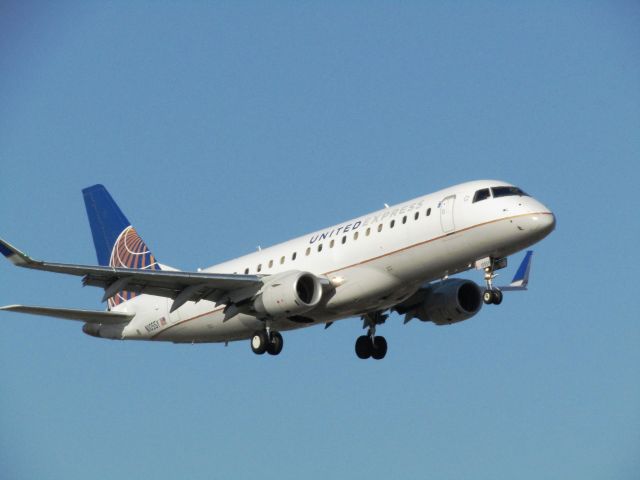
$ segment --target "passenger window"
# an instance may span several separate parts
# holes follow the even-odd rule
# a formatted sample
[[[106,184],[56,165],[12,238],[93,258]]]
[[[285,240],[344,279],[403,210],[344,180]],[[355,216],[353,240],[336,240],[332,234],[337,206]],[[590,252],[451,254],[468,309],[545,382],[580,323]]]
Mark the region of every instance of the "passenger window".
[[[475,192],[474,197],[472,203],[474,203],[490,198],[491,194],[489,188],[484,188],[486,189],[482,189]]]
[[[347,240],[347,236],[346,235],[342,237],[342,244],[345,244]]]
[[[270,260],[268,266],[270,268],[274,267],[273,266],[273,260]]]
[[[369,236],[371,232],[371,228],[369,227],[368,227],[365,234],[367,236]]]
[[[407,216],[404,216],[402,220],[402,223],[405,224],[406,224],[407,220]]]
[[[244,272],[246,276],[247,275],[249,274],[249,268],[246,268]]]
[[[308,256],[310,255],[311,249],[309,246],[306,250],[305,255]]]
[[[390,224],[390,228],[394,228],[395,224],[395,220],[391,220]]]
[[[431,208],[428,208],[426,214],[426,216],[430,216],[431,212]]]
[[[414,216],[414,220],[418,220],[419,216],[419,212],[415,212]]]
[[[257,267],[257,272],[261,272],[262,266],[260,263]]]
[[[336,242],[332,239],[330,242],[330,248],[333,248],[335,243]]]
[[[323,245],[321,244],[319,244],[317,248],[317,251],[320,252],[322,251]]]
[[[297,254],[295,251],[292,255],[292,261],[295,261],[297,256]]]
[[[383,227],[383,224],[379,224],[378,227],[378,232],[381,232]]]
[[[354,232],[353,239],[356,240],[357,240],[359,236],[359,232]]]
[[[280,264],[284,264],[285,260],[285,256],[282,256],[280,260]]]

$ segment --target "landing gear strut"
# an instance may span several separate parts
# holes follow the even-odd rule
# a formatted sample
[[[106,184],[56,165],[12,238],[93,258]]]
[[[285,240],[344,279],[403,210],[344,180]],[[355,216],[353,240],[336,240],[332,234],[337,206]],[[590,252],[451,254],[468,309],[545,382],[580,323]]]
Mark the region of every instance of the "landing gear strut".
[[[256,331],[251,338],[251,348],[254,353],[260,355],[264,354],[266,352],[273,356],[277,355],[282,351],[283,345],[283,339],[280,333],[275,331],[268,331]]]
[[[502,302],[503,296],[501,290],[493,286],[493,279],[497,276],[494,271],[499,268],[503,268],[507,264],[501,260],[496,260],[492,259],[490,266],[484,268],[484,277],[486,284],[486,289],[483,294],[483,302],[486,304],[493,304],[498,305]]]
[[[355,351],[358,358],[363,359],[373,358],[377,360],[383,359],[387,352],[387,343],[385,338],[381,336],[376,336],[376,325],[384,323],[388,315],[378,312],[363,315],[363,328],[369,327],[367,335],[363,335],[358,338],[355,345]]]

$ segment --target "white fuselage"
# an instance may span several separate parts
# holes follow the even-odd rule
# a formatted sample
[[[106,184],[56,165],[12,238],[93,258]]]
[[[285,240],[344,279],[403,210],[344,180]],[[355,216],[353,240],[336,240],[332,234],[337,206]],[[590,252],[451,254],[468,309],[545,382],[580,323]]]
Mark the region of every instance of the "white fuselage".
[[[508,185],[504,182],[487,180],[465,183],[374,212],[208,268],[203,272],[269,275],[292,270],[305,271],[328,279],[333,287],[331,297],[310,314],[294,319],[273,319],[270,327],[284,331],[387,309],[406,299],[427,282],[455,274],[473,267],[475,261],[487,257],[502,258],[521,250],[544,238],[553,228],[555,220],[551,211],[534,198],[527,196],[506,196],[473,202],[474,193],[480,189]],[[182,342],[217,342],[247,339],[257,330],[264,328],[264,321],[251,315],[241,313],[226,321],[223,313],[224,305],[203,300],[197,303],[189,302],[170,314],[171,299],[147,295],[141,295],[113,309],[137,314],[122,333],[122,338]]]

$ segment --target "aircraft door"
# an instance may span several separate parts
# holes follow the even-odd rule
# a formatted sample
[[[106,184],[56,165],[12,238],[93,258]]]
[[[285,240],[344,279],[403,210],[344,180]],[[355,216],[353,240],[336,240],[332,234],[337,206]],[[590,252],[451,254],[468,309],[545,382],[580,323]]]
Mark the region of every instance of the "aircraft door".
[[[454,204],[456,196],[454,195],[450,195],[442,200],[439,205],[441,226],[444,233],[449,233],[455,230],[454,217]]]

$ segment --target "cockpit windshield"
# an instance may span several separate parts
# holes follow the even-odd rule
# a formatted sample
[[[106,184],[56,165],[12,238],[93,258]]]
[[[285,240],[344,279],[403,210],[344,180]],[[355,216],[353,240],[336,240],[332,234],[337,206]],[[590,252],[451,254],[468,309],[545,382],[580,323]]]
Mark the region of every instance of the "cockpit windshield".
[[[492,191],[494,199],[495,198],[509,196],[530,196],[519,188],[511,186],[499,186],[497,187],[492,187]]]
[[[475,203],[486,199],[491,197],[491,194],[489,188],[487,188],[476,191],[473,198],[473,203]]]

